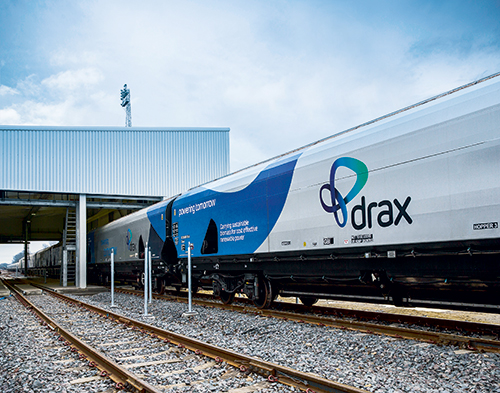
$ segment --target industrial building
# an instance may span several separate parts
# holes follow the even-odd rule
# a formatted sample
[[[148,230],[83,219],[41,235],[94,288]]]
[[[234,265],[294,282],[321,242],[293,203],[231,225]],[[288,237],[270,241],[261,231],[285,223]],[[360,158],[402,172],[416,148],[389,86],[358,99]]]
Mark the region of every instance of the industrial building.
[[[35,240],[60,240],[68,252],[75,252],[76,286],[86,287],[86,232],[129,213],[208,181],[224,176],[229,173],[229,128],[91,127],[4,126],[0,126],[0,243],[21,242],[28,243]]]

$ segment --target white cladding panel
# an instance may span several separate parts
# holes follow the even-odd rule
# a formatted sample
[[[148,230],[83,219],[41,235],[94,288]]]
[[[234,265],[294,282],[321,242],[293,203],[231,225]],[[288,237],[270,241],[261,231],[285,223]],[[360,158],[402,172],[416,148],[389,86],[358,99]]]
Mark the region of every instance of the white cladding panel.
[[[188,128],[58,127],[14,126],[0,126],[0,189],[22,191],[140,196],[171,196],[208,181],[224,176],[229,173],[229,128]]]

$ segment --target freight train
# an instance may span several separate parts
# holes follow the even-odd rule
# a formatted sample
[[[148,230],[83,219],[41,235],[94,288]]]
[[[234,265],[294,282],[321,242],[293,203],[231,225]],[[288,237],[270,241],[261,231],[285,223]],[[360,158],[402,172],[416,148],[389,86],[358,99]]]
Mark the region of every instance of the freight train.
[[[11,263],[7,265],[6,270],[9,272],[16,272],[16,271],[20,273],[24,272],[25,266],[25,258],[24,256],[21,258],[16,262]],[[34,255],[32,254],[31,253],[28,259],[28,269],[29,269],[34,273],[33,269],[34,265]]]
[[[23,257],[20,261],[11,263],[7,265],[7,266],[5,269],[6,271],[11,272],[20,272],[24,271],[22,270],[24,266],[24,259]]]
[[[59,278],[63,257],[63,248],[61,243],[57,243],[50,246],[40,250],[31,256],[30,260],[28,265],[30,274],[42,276],[55,277]]]
[[[30,275],[37,275],[53,277],[59,277],[62,260],[62,252],[63,248],[61,243],[57,243],[44,248],[34,253],[29,255],[28,264],[28,270]],[[23,256],[18,262],[10,264],[6,270],[15,271],[17,266],[18,272],[24,271],[25,267],[25,257]]]
[[[335,295],[385,296],[398,304],[408,298],[490,304],[500,303],[500,78],[497,74],[461,87],[198,187],[113,222],[88,234],[88,276],[104,282],[109,278],[110,256],[114,252],[116,276],[142,285],[144,253],[150,248],[152,254],[154,286],[157,291],[164,286],[187,287],[187,247],[192,249],[192,273],[195,287],[209,288],[226,303],[231,303],[236,294],[245,294],[258,307],[268,307],[278,294],[299,297],[305,305],[312,304],[319,298]]]

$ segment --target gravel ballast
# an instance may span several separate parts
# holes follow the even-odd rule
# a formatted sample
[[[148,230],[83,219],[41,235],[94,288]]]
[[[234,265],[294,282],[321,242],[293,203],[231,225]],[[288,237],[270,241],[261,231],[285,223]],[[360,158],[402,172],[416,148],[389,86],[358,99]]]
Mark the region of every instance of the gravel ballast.
[[[267,381],[265,377],[249,372],[243,372],[223,362],[219,363],[210,358],[195,354],[191,351],[163,341],[139,329],[111,321],[80,307],[71,306],[47,294],[29,296],[30,301],[63,328],[123,367],[128,369],[141,379],[160,390],[168,392],[226,392],[237,393],[252,392],[257,385],[258,391],[272,393],[283,393],[297,390],[278,383],[273,384]],[[70,385],[75,384],[75,380],[79,380],[77,391],[115,391],[107,389],[90,385],[96,381],[86,382],[80,380],[100,373],[94,368],[89,368],[88,362],[81,367],[72,370],[80,375],[73,375]],[[67,345],[63,349],[71,359],[79,354],[68,351]],[[32,330],[46,330],[36,320]],[[59,347],[63,344],[55,342]],[[65,373],[70,370],[60,370]],[[42,356],[40,352],[36,354]]]
[[[193,305],[193,310],[199,314],[187,318],[181,316],[187,309],[187,304],[155,300],[149,306],[149,312],[154,318],[143,317],[144,300],[140,297],[117,293],[115,297],[116,308],[110,308],[110,293],[102,293],[91,296],[72,296],[80,300],[147,323],[271,362],[319,375],[325,378],[373,392],[500,392],[500,354],[484,353],[461,350],[455,347],[441,347],[415,341],[399,339],[258,316],[253,314],[246,314]],[[0,386],[3,392],[112,392],[114,384],[107,378],[83,384],[71,384],[75,379],[95,375],[96,371],[87,367],[58,342],[54,334],[41,326],[34,316],[11,297],[0,300]],[[231,381],[212,382],[204,384],[170,388],[169,392],[229,391],[236,386]],[[263,387],[259,392],[290,392],[292,388],[275,385]],[[45,294],[29,298],[36,303],[57,302]],[[194,381],[203,374],[188,372],[188,376]],[[94,317],[88,322],[97,326],[99,319]],[[207,379],[219,372],[208,370]],[[185,380],[185,376],[179,376],[179,383]],[[109,329],[109,334],[113,336],[113,329]],[[61,316],[65,312],[56,310]],[[124,357],[131,354],[124,352]]]
[[[81,361],[60,342],[52,331],[42,326],[36,317],[32,314],[13,297],[9,296],[0,300],[0,392],[5,393],[32,392],[62,392],[66,393],[77,392],[98,392],[113,391],[114,383],[109,379],[105,378],[86,383],[83,389],[81,384],[71,383],[78,379],[97,375],[97,370],[87,367],[85,362]]]
[[[416,341],[399,339],[295,322],[193,305],[193,310],[199,313],[190,318],[181,317],[187,308],[187,304],[155,300],[149,306],[149,314],[153,315],[154,319],[144,318],[143,313],[144,300],[140,297],[117,293],[115,297],[116,308],[110,309],[110,293],[102,293],[92,296],[73,296],[80,300],[156,326],[202,340],[224,348],[230,349],[303,371],[317,374],[325,378],[373,392],[500,392],[500,354],[472,352],[448,346],[442,347]]]

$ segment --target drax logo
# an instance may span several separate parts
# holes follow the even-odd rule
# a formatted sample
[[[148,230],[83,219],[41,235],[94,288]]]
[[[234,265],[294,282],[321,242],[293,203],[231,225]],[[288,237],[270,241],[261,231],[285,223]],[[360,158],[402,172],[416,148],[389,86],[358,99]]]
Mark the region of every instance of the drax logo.
[[[330,184],[323,185],[320,190],[320,201],[324,210],[329,213],[333,213],[337,224],[341,227],[345,226],[348,218],[346,205],[359,193],[366,183],[368,178],[368,169],[364,163],[356,159],[349,157],[343,157],[337,159],[332,165],[330,173]],[[339,191],[335,187],[335,173],[339,167],[347,167],[356,173],[356,182],[344,199]],[[331,198],[331,206],[327,205],[323,200],[323,190],[328,190]],[[341,210],[343,222],[339,220],[338,211]]]
[[[348,219],[347,204],[357,196],[365,185],[368,179],[368,168],[362,161],[349,157],[343,157],[336,160],[331,167],[329,184],[324,184],[320,189],[320,201],[324,210],[329,213],[333,213],[335,219],[338,225],[342,228],[346,226]],[[354,229],[360,230],[366,227],[371,228],[375,217],[379,226],[383,227],[387,227],[393,224],[397,226],[403,218],[410,224],[414,221],[406,211],[411,201],[411,196],[407,197],[404,203],[400,203],[397,199],[394,199],[394,205],[398,212],[395,219],[393,204],[390,200],[384,200],[377,202],[366,203],[366,199],[363,195],[361,199],[361,204],[354,206],[351,212],[351,221]],[[352,170],[356,175],[356,180],[354,185],[344,198],[335,186],[335,175],[338,168],[345,167]],[[327,190],[330,196],[331,204],[327,204],[323,199],[324,191]],[[339,217],[339,209],[340,211],[342,217]]]
[[[135,251],[135,243],[132,243],[132,231],[129,229],[127,229],[126,241],[127,247],[129,251]]]

